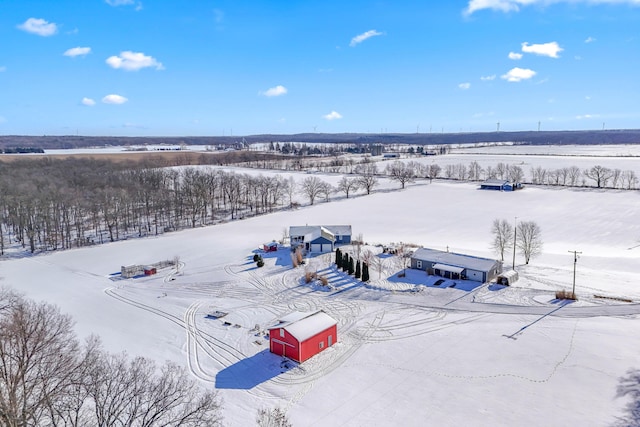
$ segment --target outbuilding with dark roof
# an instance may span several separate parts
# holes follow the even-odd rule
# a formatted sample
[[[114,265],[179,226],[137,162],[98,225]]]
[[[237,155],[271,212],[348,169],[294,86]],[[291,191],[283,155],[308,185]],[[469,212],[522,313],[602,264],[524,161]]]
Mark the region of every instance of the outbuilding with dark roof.
[[[483,282],[489,282],[502,272],[502,261],[468,255],[442,251],[426,248],[420,248],[414,252],[411,258],[411,268],[426,271],[430,274],[436,275],[451,279],[463,279]]]

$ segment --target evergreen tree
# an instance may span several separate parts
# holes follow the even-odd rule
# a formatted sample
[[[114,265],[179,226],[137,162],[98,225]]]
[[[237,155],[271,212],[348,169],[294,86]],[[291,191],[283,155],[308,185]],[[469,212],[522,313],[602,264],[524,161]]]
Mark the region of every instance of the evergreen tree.
[[[364,282],[368,282],[369,281],[369,277],[368,264],[365,262],[363,262],[362,265],[362,279],[360,279]]]
[[[341,252],[339,248],[336,248],[335,259],[335,263],[337,267],[337,268],[341,268],[342,260],[342,256]]]
[[[343,271],[347,271],[348,270],[349,260],[349,256],[346,252],[343,256],[342,261],[341,267]]]
[[[359,259],[357,262],[356,260],[355,274],[355,278],[359,279],[360,277],[361,279],[361,265]]]
[[[348,274],[351,275],[355,274],[354,273],[354,263],[353,258],[349,256],[348,270]]]

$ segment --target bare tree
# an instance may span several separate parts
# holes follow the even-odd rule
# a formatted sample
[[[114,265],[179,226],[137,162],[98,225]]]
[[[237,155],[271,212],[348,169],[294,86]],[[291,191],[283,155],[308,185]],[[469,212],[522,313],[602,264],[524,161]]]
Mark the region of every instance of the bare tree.
[[[302,192],[309,200],[311,205],[313,205],[316,198],[322,193],[323,189],[323,181],[318,178],[314,176],[305,178],[301,183],[300,188]]]
[[[621,170],[616,168],[612,172],[612,176],[611,178],[612,182],[612,186],[613,188],[617,188],[618,186],[619,181],[620,183],[622,171]]]
[[[577,186],[578,184],[581,173],[580,169],[576,166],[572,166],[568,168],[568,173],[569,185],[572,186]]]
[[[184,369],[171,362],[167,362],[159,370],[152,360],[140,357],[129,360],[126,354],[113,355],[102,353],[98,359],[95,367],[89,376],[88,393],[95,409],[96,425],[102,426],[123,425],[133,425],[142,427],[165,426],[185,426],[192,427],[221,425],[220,409],[215,392],[201,393],[197,385],[188,375]]]
[[[284,410],[278,407],[271,409],[259,409],[256,419],[257,425],[260,427],[292,427],[292,425],[289,421]]]
[[[523,182],[522,181],[524,177],[524,173],[521,167],[516,165],[513,165],[509,167],[507,175],[507,179],[513,183]]]
[[[493,238],[491,248],[501,257],[501,261],[504,261],[504,255],[507,250],[513,247],[513,228],[507,220],[494,219],[491,231]]]
[[[517,238],[516,245],[525,259],[525,264],[528,264],[531,259],[541,253],[543,244],[541,234],[541,230],[538,224],[532,221],[523,221],[518,223],[517,228]]]
[[[483,168],[480,165],[477,161],[472,161],[469,166],[468,169],[468,175],[469,179],[473,181],[477,181],[482,179],[482,175],[484,172]]]
[[[635,172],[631,170],[626,170],[622,172],[621,180],[622,178],[622,187],[629,190],[637,188],[636,187],[638,182],[638,178],[636,176]]]
[[[330,196],[335,190],[333,186],[327,182],[323,181],[322,181],[320,185],[320,191],[319,195],[325,196],[324,197],[326,202],[328,202],[330,198]]]
[[[612,178],[614,172],[608,168],[598,165],[596,165],[589,169],[585,169],[583,172],[584,176],[592,180],[596,183],[596,188],[601,188],[606,186],[608,180]]]
[[[415,169],[409,165],[399,161],[396,161],[389,165],[388,164],[386,169],[390,179],[398,182],[401,184],[401,188],[404,189],[406,184],[410,182],[414,182],[416,176]]]
[[[350,178],[343,176],[338,183],[337,188],[339,191],[344,192],[348,199],[350,193],[356,191],[361,187],[357,179],[358,178]]]
[[[430,181],[431,184],[432,180],[437,178],[441,172],[442,168],[438,165],[434,163],[433,163],[429,165],[428,172],[428,177]]]
[[[128,361],[125,355],[114,356],[103,352],[97,338],[89,338],[83,347],[78,343],[70,317],[62,314],[56,307],[45,303],[36,303],[0,288],[0,425],[10,427],[45,426],[134,426],[139,427],[166,426],[180,427],[219,426],[221,421],[220,405],[215,392],[202,392],[196,382],[180,367],[169,362],[159,368],[150,359],[140,358]]]
[[[79,369],[78,362],[80,347],[74,335],[71,318],[61,314],[57,308],[48,304],[38,304],[12,295],[13,303],[0,313],[0,400],[0,424],[7,426],[33,426],[43,424],[48,414],[48,402],[55,402],[62,399],[64,391],[73,381],[75,372]]]
[[[501,162],[496,165],[495,172],[497,178],[501,179],[505,179],[507,175],[509,167],[509,165]]]
[[[356,166],[356,173],[359,175],[357,179],[359,184],[361,188],[365,189],[368,196],[374,187],[378,185],[378,180],[376,176],[377,170],[377,166],[372,163],[364,163]]]

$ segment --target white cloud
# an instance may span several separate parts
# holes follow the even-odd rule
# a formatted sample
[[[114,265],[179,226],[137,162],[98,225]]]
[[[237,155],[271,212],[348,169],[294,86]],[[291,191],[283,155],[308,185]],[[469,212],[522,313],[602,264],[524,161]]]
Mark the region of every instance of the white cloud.
[[[49,36],[53,35],[57,33],[57,25],[54,23],[50,23],[44,19],[34,18],[29,18],[22,24],[17,26],[17,28],[30,33],[35,34],[42,36]]]
[[[467,82],[466,82],[458,84],[458,87],[463,90],[467,90],[471,87],[471,83]]]
[[[591,96],[585,96],[585,100],[589,101],[590,99],[591,101]]]
[[[522,6],[537,5],[541,5],[543,6],[555,3],[569,3],[574,4],[578,3],[593,4],[628,4],[634,6],[640,5],[640,1],[636,0],[470,0],[464,12],[465,15],[470,15],[477,11],[487,9],[504,12],[518,12]]]
[[[118,56],[111,56],[106,61],[107,64],[116,69],[122,69],[128,71],[136,71],[143,68],[150,67],[154,67],[158,70],[162,70],[164,69],[163,65],[154,58],[146,55],[140,52],[124,51]]]
[[[2,72],[6,71],[7,67],[6,69],[6,66],[0,66],[0,72]]]
[[[105,2],[111,6],[118,6],[127,5],[131,5],[135,3],[135,0],[105,0]]]
[[[546,56],[554,58],[559,58],[558,53],[565,50],[559,46],[557,42],[552,42],[541,44],[534,44],[530,45],[526,42],[522,43],[522,51],[526,53],[531,53],[542,56]]]
[[[74,57],[79,56],[83,56],[88,54],[92,51],[90,47],[74,47],[76,48],[71,48],[64,52],[64,56]]]
[[[224,18],[224,13],[222,10],[218,9],[214,9],[213,11],[214,15],[214,19],[217,24],[219,24],[223,22]]]
[[[3,123],[5,123],[7,121],[6,118],[5,118],[2,116],[0,116],[0,124]]]
[[[331,120],[340,119],[343,117],[342,115],[335,111],[332,111],[332,112],[323,116],[324,119],[331,121]]]
[[[508,57],[509,59],[514,60],[519,60],[524,56],[520,53],[512,52],[509,52]]]
[[[582,115],[578,115],[577,114],[576,119],[581,120],[585,119],[598,118],[599,116],[600,115],[589,114],[586,114]]]
[[[482,76],[479,78],[483,81],[490,81],[495,80],[496,76],[495,73],[494,75]]]
[[[510,82],[520,82],[520,81],[532,78],[536,73],[536,72],[530,69],[526,69],[515,67],[509,71],[505,74],[500,77]]]
[[[370,30],[363,33],[352,38],[350,42],[350,46],[353,47],[362,42],[372,37],[377,36],[383,35],[384,33],[376,31],[377,30]]]
[[[260,92],[260,94],[265,96],[268,97],[274,97],[283,95],[287,93],[288,92],[287,88],[281,85],[280,85],[273,87],[264,92]]]
[[[591,43],[596,41],[596,39],[590,36],[588,37],[584,40],[584,43]]]
[[[93,99],[85,97],[84,97],[81,102],[83,105],[88,106],[94,106],[96,103]],[[103,101],[104,103],[104,98]]]
[[[128,100],[127,98],[116,94],[110,94],[102,98],[102,102],[106,104],[123,104],[127,102]]]

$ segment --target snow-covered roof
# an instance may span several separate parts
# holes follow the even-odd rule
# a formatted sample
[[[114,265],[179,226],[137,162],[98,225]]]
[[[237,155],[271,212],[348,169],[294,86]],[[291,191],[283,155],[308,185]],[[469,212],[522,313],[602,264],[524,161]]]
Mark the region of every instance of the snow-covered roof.
[[[436,250],[427,248],[420,248],[415,251],[411,258],[419,260],[442,264],[451,267],[458,267],[481,271],[489,271],[498,261],[491,259],[477,257],[469,255],[446,252]]]
[[[487,179],[481,184],[484,185],[501,186],[506,185],[510,183],[508,180],[498,179]]]
[[[351,225],[326,225],[324,226],[315,225],[311,226],[289,226],[289,236],[305,236],[310,233],[317,232],[323,228],[327,230],[334,235],[351,235]]]
[[[327,329],[337,324],[337,321],[321,310],[316,312],[310,313],[293,312],[281,318],[279,324],[269,329],[283,328],[287,331],[300,342],[302,342]]]
[[[465,269],[464,268],[453,266],[451,266],[444,264],[437,263],[433,265],[433,269],[437,269],[442,271],[446,271],[458,274],[463,273],[461,272]]]

